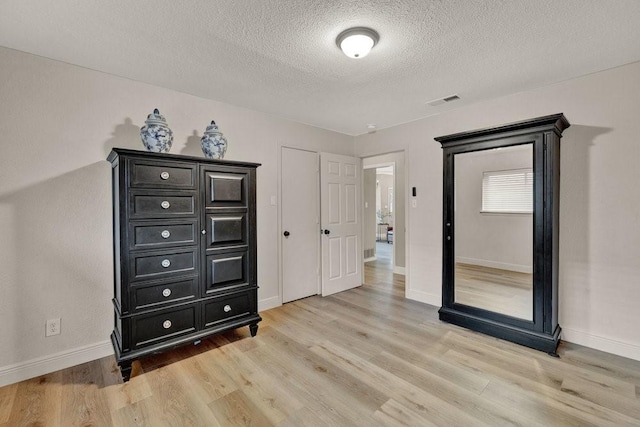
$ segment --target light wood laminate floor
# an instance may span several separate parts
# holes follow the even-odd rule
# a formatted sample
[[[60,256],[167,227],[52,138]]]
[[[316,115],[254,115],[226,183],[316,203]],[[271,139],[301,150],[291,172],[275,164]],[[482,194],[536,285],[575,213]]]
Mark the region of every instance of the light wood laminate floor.
[[[461,263],[456,263],[455,270],[455,302],[528,320],[533,320],[533,275],[525,273]]]
[[[113,356],[15,384],[0,389],[0,426],[36,425],[201,426],[348,426],[352,425],[469,426],[607,426],[640,425],[640,363],[564,342],[558,349],[562,359],[437,321],[437,308],[404,299],[404,276],[393,275],[388,268],[375,268],[380,259],[365,266],[366,285],[331,297],[310,297],[262,313],[264,318],[256,338],[251,338],[246,327],[206,341],[134,363],[133,378],[122,385]]]

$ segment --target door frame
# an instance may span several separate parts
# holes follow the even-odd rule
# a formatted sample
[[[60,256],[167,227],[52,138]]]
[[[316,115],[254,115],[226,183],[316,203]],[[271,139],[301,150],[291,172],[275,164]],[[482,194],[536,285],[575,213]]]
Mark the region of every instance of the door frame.
[[[373,154],[361,155],[362,165],[362,171],[365,169],[364,163],[365,159],[369,159],[392,154],[403,154],[404,177],[399,177],[397,173],[397,162],[384,162],[382,161],[365,166],[367,169],[375,167],[386,166],[390,164],[394,164],[394,210],[397,206],[397,193],[395,184],[399,178],[404,180],[404,219],[405,223],[404,238],[405,260],[404,274],[405,280],[405,298],[409,298],[410,288],[410,222],[411,200],[412,198],[409,185],[409,163],[407,157],[407,149],[398,150]],[[394,235],[393,262],[394,274],[398,274],[396,271],[396,240]],[[361,205],[363,234],[364,232],[364,191],[363,189]],[[363,258],[363,272],[364,270],[364,256]]]
[[[319,170],[320,166],[320,152],[318,151],[287,145],[280,145],[278,152],[278,172],[277,199],[276,203],[277,207],[277,226],[278,232],[277,236],[278,268],[278,293],[279,305],[283,305],[284,290],[284,256],[281,236],[284,231],[282,222],[283,217],[282,198],[283,194],[282,179],[283,170],[282,153],[282,149],[289,149],[313,153],[317,155],[318,162],[316,166],[317,186],[317,197],[318,219],[320,219],[320,212],[321,207]],[[321,247],[320,224],[318,224],[318,234],[316,240],[318,259],[318,264],[317,295],[321,295]]]

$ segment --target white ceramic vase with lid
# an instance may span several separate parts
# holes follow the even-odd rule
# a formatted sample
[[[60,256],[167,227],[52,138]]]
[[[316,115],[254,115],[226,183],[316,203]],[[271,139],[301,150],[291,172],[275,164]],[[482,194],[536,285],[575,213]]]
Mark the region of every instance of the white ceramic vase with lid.
[[[141,128],[140,133],[143,144],[148,151],[162,153],[168,152],[171,148],[173,137],[171,129],[169,128],[165,119],[160,113],[158,109],[154,109],[153,113],[148,115],[147,119],[145,121],[145,125]]]
[[[225,136],[220,132],[216,123],[212,120],[210,125],[207,127],[201,140],[201,144],[204,155],[208,158],[215,159],[223,159],[226,152],[228,143]]]

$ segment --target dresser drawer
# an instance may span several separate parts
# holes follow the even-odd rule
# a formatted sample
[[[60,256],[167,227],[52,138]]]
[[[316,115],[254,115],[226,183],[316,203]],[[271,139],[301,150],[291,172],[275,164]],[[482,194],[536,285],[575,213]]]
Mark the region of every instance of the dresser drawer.
[[[185,189],[194,189],[196,185],[196,166],[192,164],[174,162],[148,161],[136,159],[137,160],[131,160],[129,182],[129,187],[152,188],[163,188],[172,189],[176,188]]]
[[[150,194],[147,192],[136,192],[132,191],[130,195],[129,213],[131,219],[152,218],[169,218],[179,216],[193,216],[196,211],[196,199],[195,194],[183,193]]]
[[[195,248],[187,250],[175,250],[171,251],[137,254],[131,255],[130,260],[131,265],[130,272],[130,278],[133,281],[166,277],[178,275],[193,274],[197,274],[197,257]]]
[[[134,348],[150,345],[160,341],[163,341],[193,332],[196,330],[198,310],[196,304],[190,305],[159,311],[146,315],[135,316],[131,318],[132,326],[132,342]]]
[[[253,311],[256,311],[254,297],[255,299],[255,290],[251,290],[233,294],[226,296],[212,299],[204,303],[204,328],[212,327],[229,320],[249,314]]]
[[[197,278],[192,278],[173,281],[169,281],[160,283],[154,282],[134,285],[131,289],[132,305],[135,310],[142,310],[161,306],[167,304],[186,301],[196,298],[197,288]]]
[[[174,221],[170,220],[151,222],[132,221],[129,225],[129,235],[130,249],[150,249],[181,245],[196,245],[196,236],[198,236],[196,219],[187,219],[182,221]]]

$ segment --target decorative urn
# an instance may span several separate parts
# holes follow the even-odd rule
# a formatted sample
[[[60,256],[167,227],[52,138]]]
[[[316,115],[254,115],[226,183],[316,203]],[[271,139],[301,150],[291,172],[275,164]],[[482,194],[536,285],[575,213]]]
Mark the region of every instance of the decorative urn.
[[[165,153],[170,150],[172,143],[173,137],[171,129],[169,128],[165,119],[160,113],[158,109],[154,109],[153,113],[148,115],[145,126],[142,127],[140,133],[143,144],[148,151],[154,152]]]
[[[210,125],[207,127],[201,140],[202,149],[205,156],[212,159],[223,159],[226,152],[228,143],[222,132],[220,132],[216,123],[212,120]]]

